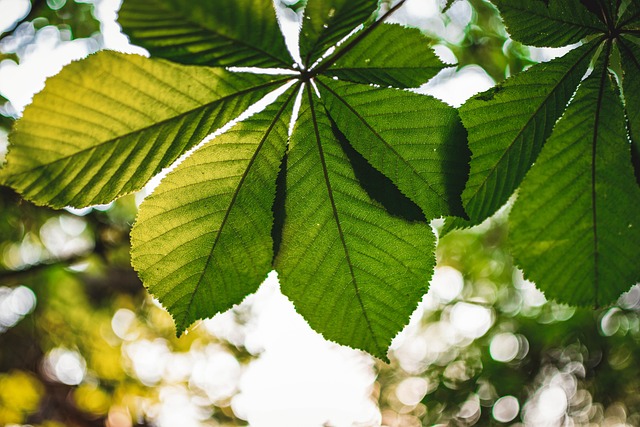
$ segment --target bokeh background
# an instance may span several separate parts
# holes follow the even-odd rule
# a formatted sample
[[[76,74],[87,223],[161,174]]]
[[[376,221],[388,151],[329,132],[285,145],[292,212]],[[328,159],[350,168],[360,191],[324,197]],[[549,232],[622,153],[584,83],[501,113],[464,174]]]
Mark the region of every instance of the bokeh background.
[[[8,188],[0,186],[0,426],[273,426],[420,426],[425,425],[640,426],[640,288],[634,287],[614,306],[596,310],[571,308],[547,300],[513,265],[507,249],[506,209],[481,226],[439,239],[438,264],[429,292],[413,315],[410,325],[393,341],[389,366],[363,353],[327,342],[310,329],[279,291],[276,273],[272,273],[256,294],[231,311],[194,325],[183,338],[177,340],[170,316],[148,295],[129,264],[129,231],[139,203],[151,188],[108,205],[85,209],[56,211],[31,205]],[[0,159],[6,154],[8,131],[34,93],[42,89],[45,78],[58,72],[64,64],[104,48],[146,54],[144,50],[129,44],[116,22],[118,0],[0,0]],[[432,37],[434,49],[446,63],[457,63],[417,90],[458,106],[471,96],[535,63],[563,54],[566,50],[528,48],[510,40],[495,9],[485,0],[460,0],[444,15],[441,0],[409,0],[392,19],[419,28]],[[293,47],[301,11],[299,1],[275,0],[282,25]]]

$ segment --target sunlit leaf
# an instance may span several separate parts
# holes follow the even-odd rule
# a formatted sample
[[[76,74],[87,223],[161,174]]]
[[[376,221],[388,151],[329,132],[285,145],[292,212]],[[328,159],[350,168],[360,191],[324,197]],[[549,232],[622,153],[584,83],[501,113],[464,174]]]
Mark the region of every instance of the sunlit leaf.
[[[584,74],[597,44],[592,43],[576,49],[564,56],[546,63],[539,64],[470,100],[461,107],[460,112],[463,122],[469,133],[469,143],[472,153],[470,176],[463,194],[466,212],[471,219],[470,224],[477,224],[497,211],[508,199],[518,186],[538,155],[546,139],[550,135],[556,121],[562,114]]]
[[[324,52],[346,36],[357,26],[371,16],[378,6],[378,0],[307,0],[300,37],[300,51],[303,63],[306,67],[310,67],[314,62],[322,56]]]
[[[293,62],[286,48],[283,37],[277,22],[272,0],[218,0],[196,1],[172,0],[125,0],[119,13],[119,22],[134,43],[141,45],[153,55],[186,64],[233,66],[290,67]]]
[[[430,39],[416,29],[409,28],[394,24],[382,24],[376,28],[360,43],[335,63],[325,74],[344,80],[367,84],[376,84],[401,88],[418,87],[436,75],[444,66],[430,46]]]
[[[165,178],[153,194],[144,201],[132,232],[132,263],[149,290],[172,314],[179,334],[195,321],[227,310],[255,291],[271,269],[273,250],[271,231],[273,220],[272,207],[275,196],[275,183],[281,160],[285,152],[292,96],[288,95],[286,100],[272,104],[264,111],[242,122],[196,151]]]
[[[321,93],[330,115],[355,149],[363,155],[371,165],[389,177],[400,190],[420,207],[428,219],[449,215],[465,216],[460,197],[467,176],[468,150],[465,141],[465,133],[454,109],[431,97],[394,89],[383,89],[334,81],[327,79],[319,79]]]
[[[606,26],[584,7],[580,0],[550,0],[546,3],[542,0],[491,0],[498,8],[512,38],[527,45],[546,47],[557,47],[579,42],[584,36],[606,31]]]
[[[312,97],[309,86],[290,144],[286,180],[285,216],[281,248],[276,260],[276,266],[283,291],[314,329],[322,333],[327,339],[362,349],[384,360],[391,340],[403,327],[426,289],[433,266],[434,239],[429,226],[423,222],[411,222],[390,215],[361,188],[347,153],[346,141],[338,139],[328,116]]]
[[[275,86],[269,77],[255,75],[233,74],[217,69],[187,67],[163,61],[108,51],[102,51],[82,61],[72,63],[59,74],[48,80],[45,89],[36,96],[10,134],[10,146],[7,165],[0,171],[0,177],[5,185],[11,186],[36,203],[59,207],[70,206],[79,207],[110,202],[117,197],[139,189],[152,177],[171,164],[185,151],[198,143],[206,136],[237,116]]]
[[[606,66],[600,63],[591,76],[584,81],[522,185],[510,217],[510,238],[515,259],[525,272],[549,297],[579,305],[598,305],[611,303],[640,279],[640,265],[637,261],[637,245],[640,240],[640,188],[636,185],[630,162],[630,151],[625,132],[623,110],[614,80],[608,73]]]

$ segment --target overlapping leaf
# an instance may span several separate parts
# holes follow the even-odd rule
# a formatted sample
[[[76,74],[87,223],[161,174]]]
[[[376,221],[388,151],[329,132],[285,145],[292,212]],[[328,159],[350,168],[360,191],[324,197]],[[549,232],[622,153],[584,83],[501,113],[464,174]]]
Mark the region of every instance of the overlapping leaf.
[[[287,50],[277,22],[272,0],[218,0],[196,1],[170,0],[128,0],[123,2],[118,20],[133,42],[146,48],[153,55],[186,64],[221,66],[289,67],[293,62]]]
[[[578,42],[586,36],[606,31],[606,26],[593,14],[588,11],[580,0],[550,0],[546,2],[542,0],[492,0],[499,10],[509,32],[513,39],[528,45],[544,47],[558,47]]]
[[[549,62],[536,65],[526,72],[517,75],[492,89],[469,100],[460,110],[463,122],[469,133],[469,145],[473,154],[469,179],[463,194],[465,208],[473,224],[477,224],[497,211],[508,199],[518,186],[538,155],[546,139],[550,135],[556,121],[562,115],[567,104],[585,73],[597,44],[592,43],[576,49],[564,56]]]
[[[139,189],[152,177],[171,164],[184,152],[198,143],[206,136],[240,114],[274,87],[273,78],[258,75],[234,74],[218,69],[187,67],[160,60],[151,60],[140,56],[104,51],[69,65],[61,73],[47,81],[46,90],[36,96],[19,121],[10,137],[11,146],[7,166],[0,171],[0,177],[5,185],[10,185],[34,202],[60,208],[68,205],[77,207],[110,202],[115,198]]]
[[[382,359],[386,359],[386,351],[392,339],[407,322],[426,288],[434,263],[434,239],[427,223],[419,222],[413,223],[391,216],[361,188],[346,152],[345,141],[339,141],[326,114],[312,97],[311,89],[307,88],[305,101],[290,143],[286,184],[285,219],[280,252],[276,261],[283,292],[291,298],[297,309],[313,327],[331,340],[366,350]]]
[[[467,175],[468,150],[466,145],[465,134],[454,109],[431,97],[390,89],[379,89],[363,85],[356,85],[320,78],[320,89],[331,116],[354,147],[366,158],[369,163],[389,177],[405,195],[413,199],[429,219],[447,214],[464,215],[460,197]]]
[[[529,174],[523,183],[510,217],[510,234],[514,255],[518,263],[548,296],[582,305],[611,303],[640,278],[640,265],[637,261],[637,246],[640,241],[640,188],[636,185],[630,162],[630,152],[625,131],[623,108],[613,79],[602,62],[589,78],[584,81]]]

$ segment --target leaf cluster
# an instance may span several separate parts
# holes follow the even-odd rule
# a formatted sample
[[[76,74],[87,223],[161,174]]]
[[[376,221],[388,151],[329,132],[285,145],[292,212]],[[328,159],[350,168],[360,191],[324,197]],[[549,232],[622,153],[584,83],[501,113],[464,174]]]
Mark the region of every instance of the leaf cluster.
[[[270,271],[277,270],[281,287],[310,325],[330,340],[364,350],[386,361],[386,350],[424,295],[433,269],[435,239],[427,221],[443,216],[458,217],[447,222],[447,230],[477,224],[493,214],[519,188],[511,219],[511,242],[517,262],[548,296],[574,304],[604,304],[612,301],[640,278],[632,248],[640,239],[640,195],[632,164],[631,148],[638,149],[640,86],[639,8],[636,2],[609,0],[494,0],[513,38],[526,45],[559,47],[586,41],[562,57],[534,66],[464,104],[460,112],[431,97],[405,90],[425,83],[444,67],[420,31],[384,22],[404,1],[383,12],[375,0],[308,0],[304,6],[297,65],[287,49],[271,0],[189,2],[182,0],[125,0],[118,19],[131,40],[149,50],[151,58],[104,51],[72,64],[50,80],[13,128],[7,166],[0,172],[0,179],[33,202],[54,207],[99,205],[142,188],[166,168],[172,169],[141,206],[132,234],[132,264],[149,290],[172,315],[179,334],[195,321],[227,310],[255,291]]]

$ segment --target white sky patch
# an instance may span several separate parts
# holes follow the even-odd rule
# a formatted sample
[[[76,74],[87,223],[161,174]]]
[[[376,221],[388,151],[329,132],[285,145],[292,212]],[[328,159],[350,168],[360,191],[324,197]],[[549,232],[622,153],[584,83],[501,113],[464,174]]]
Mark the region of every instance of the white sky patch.
[[[296,313],[291,303],[279,291],[276,275],[272,273],[262,285],[254,300],[254,329],[247,334],[247,345],[255,349],[263,349],[261,356],[249,366],[240,383],[240,394],[233,398],[233,409],[254,427],[267,426],[319,426],[325,424],[333,426],[378,425],[380,414],[370,395],[375,378],[372,358],[364,353],[329,342],[312,330],[300,315]]]
[[[426,84],[421,86],[416,92],[433,96],[455,107],[461,106],[467,99],[476,94],[489,89],[495,85],[494,81],[480,66],[474,65],[469,65],[457,71],[454,66],[443,70],[435,77]]]
[[[0,32],[3,32],[9,29],[20,19],[27,15],[30,9],[30,4],[29,0],[0,0],[0,17]]]

